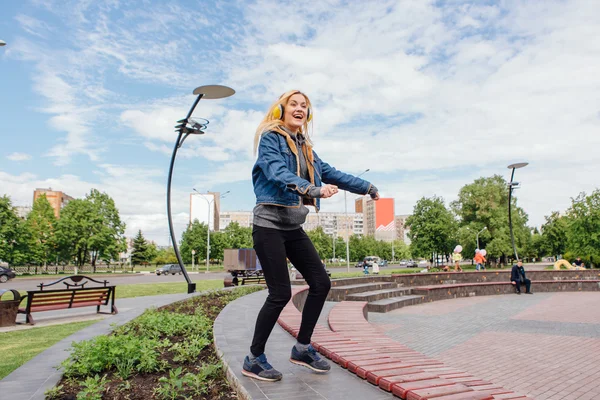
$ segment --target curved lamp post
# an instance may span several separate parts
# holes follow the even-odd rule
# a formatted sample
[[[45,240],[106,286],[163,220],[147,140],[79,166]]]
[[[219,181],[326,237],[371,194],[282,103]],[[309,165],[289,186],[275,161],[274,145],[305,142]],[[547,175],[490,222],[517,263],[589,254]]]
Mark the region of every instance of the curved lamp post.
[[[167,185],[167,213],[170,233],[176,257],[186,280],[188,284],[188,293],[193,293],[196,289],[196,284],[192,282],[184,266],[178,247],[174,231],[171,210],[171,186],[173,169],[177,151],[180,148],[187,137],[192,134],[203,135],[209,121],[203,119],[202,124],[191,119],[191,115],[199,102],[202,98],[209,99],[218,99],[228,97],[234,94],[234,90],[228,87],[219,85],[208,85],[196,88],[192,93],[198,96],[184,119],[178,121],[178,125],[175,127],[178,135],[174,148],[170,164]]]
[[[0,47],[7,45],[6,44],[6,42],[2,40],[0,40]]]
[[[513,188],[514,189],[519,187],[519,182],[513,182],[514,174],[516,169],[523,168],[529,164],[526,162],[522,162],[520,163],[515,163],[508,166],[507,168],[512,169],[511,178],[508,184],[509,188],[508,207],[509,227],[511,238],[512,245],[516,261],[518,262],[519,260],[514,238],[512,223],[511,212],[511,201]]]
[[[345,216],[346,222],[346,254],[347,268],[347,272],[350,272],[349,247],[349,238],[350,236],[348,230],[348,220],[347,199],[347,191],[344,191]],[[359,177],[366,173],[370,171],[370,169],[367,169],[360,174],[356,176]]]

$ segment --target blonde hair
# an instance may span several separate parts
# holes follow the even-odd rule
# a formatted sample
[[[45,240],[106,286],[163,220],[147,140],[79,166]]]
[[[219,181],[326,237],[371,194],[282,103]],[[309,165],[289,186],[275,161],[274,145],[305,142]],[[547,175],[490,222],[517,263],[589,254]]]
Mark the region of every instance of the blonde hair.
[[[288,134],[281,128],[284,126],[283,119],[276,119],[274,115],[274,111],[280,104],[285,108],[290,98],[296,94],[301,94],[305,98],[308,108],[311,108],[311,114],[312,110],[311,103],[308,97],[302,92],[298,90],[291,90],[281,95],[278,100],[271,105],[267,113],[259,125],[256,131],[254,141],[254,154],[256,155],[261,136],[265,133],[271,131],[276,131],[284,134]],[[312,146],[308,131],[309,123],[308,119],[301,128],[299,132],[306,136],[306,140],[309,145]]]

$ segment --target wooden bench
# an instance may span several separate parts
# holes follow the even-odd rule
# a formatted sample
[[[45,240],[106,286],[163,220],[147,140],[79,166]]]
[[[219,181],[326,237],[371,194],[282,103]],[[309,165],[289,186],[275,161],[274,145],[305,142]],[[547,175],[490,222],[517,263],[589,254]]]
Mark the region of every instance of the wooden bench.
[[[28,295],[22,299],[27,299],[26,306],[18,308],[18,313],[26,315],[26,323],[34,325],[35,323],[30,313],[92,306],[96,306],[97,313],[110,314],[117,314],[118,312],[115,302],[115,285],[108,285],[108,281],[98,281],[83,275],[70,276],[48,284],[43,284],[37,285],[40,289],[36,291],[27,291]],[[110,301],[111,312],[100,312],[100,307],[109,305]],[[65,288],[47,290],[46,288],[59,284],[63,283]],[[84,287],[89,281],[103,286],[98,286]]]

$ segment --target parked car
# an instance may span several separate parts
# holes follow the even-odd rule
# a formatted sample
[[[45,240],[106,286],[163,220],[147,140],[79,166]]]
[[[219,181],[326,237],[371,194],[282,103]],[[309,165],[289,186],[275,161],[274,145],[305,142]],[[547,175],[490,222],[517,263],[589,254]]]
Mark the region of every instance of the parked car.
[[[366,264],[370,267],[372,267],[373,263],[379,263],[380,259],[379,257],[375,256],[368,256],[363,259],[363,265]]]
[[[429,264],[427,260],[422,260],[418,262],[418,267],[421,268],[427,268]]]
[[[355,268],[363,268],[363,264],[364,265],[362,261],[359,261],[355,266]]]
[[[168,264],[156,269],[156,271],[155,271],[157,275],[166,275],[170,274],[174,275],[178,273],[178,274],[182,274],[182,270],[180,266],[177,264]]]
[[[386,267],[388,265],[388,261],[386,260],[380,260],[378,264],[381,267]]]
[[[0,283],[4,283],[11,279],[15,278],[16,275],[14,271],[8,267],[0,267]]]

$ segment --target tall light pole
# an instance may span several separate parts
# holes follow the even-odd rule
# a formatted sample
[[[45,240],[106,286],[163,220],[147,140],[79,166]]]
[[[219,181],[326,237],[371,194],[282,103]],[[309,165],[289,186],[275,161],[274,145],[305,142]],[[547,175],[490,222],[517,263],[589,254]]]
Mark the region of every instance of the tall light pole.
[[[193,188],[193,190],[197,193],[206,201],[207,201],[208,208],[207,227],[207,234],[206,269],[206,273],[209,273],[209,268],[210,246],[210,205],[214,203],[215,200],[215,196],[210,200],[205,197],[204,195]],[[219,195],[219,199],[225,196],[227,194],[231,191],[227,191]]]
[[[350,272],[349,248],[349,238],[350,236],[348,230],[348,224],[349,224],[348,220],[347,199],[347,191],[344,191],[345,214],[346,226],[346,254],[347,268],[347,272]],[[362,175],[367,172],[371,169],[367,169],[361,173],[356,177],[358,177],[362,176]]]
[[[515,163],[508,166],[507,168],[512,169],[511,178],[508,184],[509,188],[508,207],[509,227],[511,238],[512,245],[516,261],[518,262],[519,260],[514,238],[512,222],[511,213],[511,203],[512,193],[513,189],[519,187],[519,182],[513,182],[514,174],[516,169],[523,168],[529,164],[526,162],[522,162],[520,163]]]
[[[333,235],[333,241],[332,239],[333,247],[333,255],[332,260],[335,260],[335,247],[336,237],[336,233],[334,230]]]
[[[203,123],[199,123],[191,119],[192,113],[202,98],[211,99],[218,99],[228,97],[234,94],[234,90],[228,87],[219,85],[209,85],[196,88],[192,93],[198,96],[184,119],[178,121],[178,125],[175,127],[178,134],[173,151],[169,169],[167,184],[167,214],[170,234],[175,254],[184,276],[188,284],[188,293],[192,293],[196,291],[196,284],[191,281],[183,263],[179,250],[173,226],[171,206],[171,188],[173,169],[177,151],[183,144],[186,138],[191,134],[203,135],[208,123],[205,119]]]
[[[476,236],[477,245],[477,249],[480,249],[479,242],[479,234],[481,234],[485,229],[486,231],[487,227],[485,227],[479,231]]]

